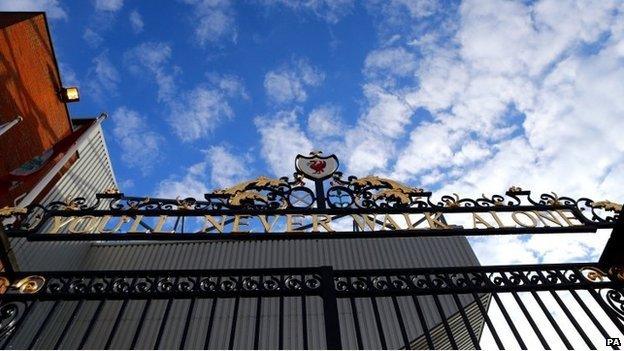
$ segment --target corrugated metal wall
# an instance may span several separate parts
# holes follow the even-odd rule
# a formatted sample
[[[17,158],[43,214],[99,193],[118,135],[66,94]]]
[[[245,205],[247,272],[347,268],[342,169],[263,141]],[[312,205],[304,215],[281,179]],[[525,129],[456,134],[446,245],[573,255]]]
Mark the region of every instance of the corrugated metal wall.
[[[89,199],[95,199],[95,194],[116,185],[116,180],[112,168],[101,126],[98,126],[87,134],[88,140],[78,148],[79,158],[55,185],[43,199],[41,203],[45,204],[55,201],[63,201],[79,196]],[[34,262],[42,263],[45,270],[54,269],[54,267],[71,265],[84,260],[91,244],[84,243],[29,242],[22,238],[10,240],[21,270],[30,270]]]

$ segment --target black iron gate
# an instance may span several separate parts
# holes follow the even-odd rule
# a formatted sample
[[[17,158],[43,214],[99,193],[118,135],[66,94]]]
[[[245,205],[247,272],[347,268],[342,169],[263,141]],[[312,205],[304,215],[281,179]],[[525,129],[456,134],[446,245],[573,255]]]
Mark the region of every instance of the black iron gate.
[[[513,186],[505,194],[473,199],[445,196],[433,202],[431,193],[380,177],[342,178],[335,156],[322,157],[318,154],[298,159],[294,180],[261,178],[205,195],[205,200],[132,198],[113,190],[98,194],[93,204],[82,198],[42,205],[1,209],[0,251],[3,271],[0,277],[0,348],[153,348],[331,349],[514,348],[618,348],[624,335],[624,218],[621,204],[543,194],[535,201],[529,192]],[[18,269],[9,239],[36,241],[111,241],[146,240],[150,241],[304,239],[420,237],[526,234],[595,233],[600,229],[613,229],[600,261],[580,264],[556,264],[429,268],[336,270],[329,266],[273,269],[131,270],[99,271],[86,270],[25,272]],[[334,228],[343,219],[352,221],[352,228]],[[304,168],[308,161],[315,166],[315,174]],[[315,183],[313,188],[305,187],[304,176]]]
[[[526,348],[532,345],[545,348],[604,348],[607,339],[623,336],[624,324],[622,272],[604,265],[588,264],[555,264],[432,269],[334,271],[329,267],[271,270],[218,271],[62,272],[31,272],[18,274],[16,287],[2,296],[0,345],[4,348],[39,348],[51,344],[55,348],[289,348],[367,348],[480,348],[482,333],[486,330],[494,343],[487,348]],[[253,305],[255,313],[244,315],[238,312],[242,304]],[[418,318],[409,321],[404,317],[407,310]],[[362,329],[374,331],[376,335],[362,335]]]

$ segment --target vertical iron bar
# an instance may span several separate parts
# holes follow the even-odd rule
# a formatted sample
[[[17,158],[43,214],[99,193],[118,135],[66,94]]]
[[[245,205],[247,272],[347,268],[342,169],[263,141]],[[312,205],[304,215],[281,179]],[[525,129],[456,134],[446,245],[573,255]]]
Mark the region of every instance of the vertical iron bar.
[[[168,317],[173,300],[172,298],[169,298],[160,324],[157,336],[155,343],[154,349],[158,349],[163,336]]]
[[[36,334],[35,335],[31,341],[28,347],[28,349],[33,349],[35,345],[42,333],[45,328],[46,324],[48,323],[55,311],[60,301],[61,300],[55,300],[53,306],[51,307],[42,323],[37,330]]]
[[[210,339],[214,320],[215,312],[217,305],[218,299],[215,297],[213,300],[211,312],[209,319],[208,329],[206,334],[204,346],[204,350],[208,349],[208,347]]]
[[[303,341],[303,349],[306,350],[308,349],[308,337],[307,332],[308,334],[307,321],[307,315],[306,296],[302,294],[301,298],[302,306],[301,305],[302,311],[302,323],[303,335],[302,333]],[[302,282],[306,282],[303,276],[302,278]]]
[[[577,302],[581,307],[586,314],[594,324],[606,340],[609,336],[605,329],[603,327],[591,311],[582,300],[578,295],[575,290],[569,290],[569,291]],[[614,345],[610,346],[615,350],[619,350],[620,349],[616,346]]]
[[[431,350],[435,349],[430,333],[429,328],[424,317],[424,315],[417,297],[418,296],[412,295],[412,299],[416,309],[419,320],[429,348]]]
[[[110,346],[112,342],[114,335],[115,335],[121,321],[121,319],[129,300],[125,299],[122,304],[117,314],[117,316],[114,323],[106,343],[104,347],[104,349],[109,349]]]
[[[396,296],[391,297],[395,311],[396,316],[398,321],[400,330],[406,350],[410,348],[410,344],[404,322],[398,303]]]
[[[331,266],[321,266],[321,277],[322,283],[321,283],[323,306],[324,318],[325,326],[326,346],[327,349],[342,349],[341,337],[336,295],[334,284],[333,270]]]
[[[531,326],[542,345],[547,351],[551,349],[548,344],[538,327],[525,306],[521,299],[516,292],[512,292],[512,295],[516,301],[524,315],[527,320]]]
[[[370,297],[371,302],[373,309],[375,321],[381,345],[381,349],[387,349],[387,346],[383,329],[377,303],[375,297]]]
[[[569,310],[565,305],[558,295],[554,290],[550,290],[550,292],[557,302],[566,315],[577,331],[581,336],[587,345],[590,349],[595,350],[596,348],[583,330]]]
[[[481,314],[489,328],[492,335],[499,349],[504,349],[504,346],[497,332],[496,331],[494,326],[490,319],[488,314],[484,307],[482,302],[481,300],[476,293],[473,292],[472,295],[479,309]]]
[[[534,298],[553,327],[568,350],[572,350],[573,348],[569,341],[557,323],[552,316],[550,312],[545,305],[539,296],[535,291],[531,291],[531,293]]]
[[[454,338],[446,317],[441,305],[439,298],[437,295],[432,295],[436,308],[441,319],[442,320],[443,326],[448,338],[452,349],[458,349],[458,347]]]
[[[505,319],[518,343],[521,348],[521,349],[526,350],[527,348],[519,333],[509,315],[498,295],[497,293],[491,293],[494,298]]]
[[[184,348],[190,325],[196,299],[194,296],[190,301],[189,309],[188,309],[183,332],[180,344],[179,349],[184,349]]]
[[[78,301],[78,302],[74,308],[62,331],[55,344],[54,349],[59,349],[62,342],[66,334],[74,320],[78,312],[82,305],[84,300],[82,299]]]
[[[611,320],[616,327],[618,328],[620,332],[624,334],[624,327],[622,326],[622,322],[618,317],[604,301],[599,292],[597,292],[593,289],[588,289],[588,290],[597,303],[600,305],[603,310]]]
[[[234,305],[233,316],[230,331],[229,345],[228,348],[230,350],[234,349],[234,345],[236,330],[237,319],[238,313],[240,296],[236,296]]]
[[[28,304],[25,302],[26,307],[22,315],[18,321],[16,323],[13,328],[12,332],[9,333],[3,343],[1,348],[0,349],[7,349],[7,347],[10,343],[10,342],[21,326],[27,315],[29,314],[30,310],[34,308],[33,306],[37,300],[36,300]]]
[[[466,315],[463,307],[457,295],[458,294],[452,294],[452,297],[457,307],[464,324],[475,349],[480,350],[479,342],[477,339]]]
[[[279,307],[278,312],[279,316],[278,323],[278,348],[279,350],[283,350],[284,323],[284,298],[283,296],[279,296]]]
[[[350,301],[353,319],[356,335],[356,339],[357,345],[360,350],[364,349],[363,344],[361,332],[359,324],[359,318],[357,312],[355,301],[356,300],[352,297],[351,296]]]
[[[142,311],[133,339],[130,346],[130,349],[135,349],[136,344],[138,340],[138,338],[142,329],[142,327],[152,300],[151,299],[147,299]]]
[[[326,207],[326,201],[324,191],[323,181],[321,180],[315,180],[315,194],[316,198],[317,208],[321,209],[325,209]]]
[[[256,309],[256,317],[254,331],[254,344],[253,349],[257,351],[259,344],[260,327],[261,315],[261,307],[262,299],[259,295],[257,298]]]

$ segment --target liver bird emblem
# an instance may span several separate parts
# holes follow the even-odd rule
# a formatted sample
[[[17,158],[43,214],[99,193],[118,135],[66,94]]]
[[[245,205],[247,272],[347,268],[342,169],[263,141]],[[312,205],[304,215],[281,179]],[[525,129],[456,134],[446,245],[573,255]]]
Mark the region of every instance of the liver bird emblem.
[[[327,164],[326,165],[326,161],[322,160],[311,160],[313,161],[309,161],[308,163],[311,169],[314,170],[314,174],[322,174],[324,171]]]

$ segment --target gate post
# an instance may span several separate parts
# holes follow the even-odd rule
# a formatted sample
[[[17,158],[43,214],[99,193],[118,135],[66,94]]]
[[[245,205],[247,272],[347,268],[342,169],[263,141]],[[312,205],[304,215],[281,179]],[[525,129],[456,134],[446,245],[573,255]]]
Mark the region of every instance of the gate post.
[[[624,265],[624,208],[619,212],[616,224],[613,229],[600,257],[599,262],[614,265]]]
[[[330,266],[321,266],[321,281],[324,318],[326,341],[326,348],[334,350],[342,349],[339,319],[337,306],[337,302],[333,279],[333,268]]]

